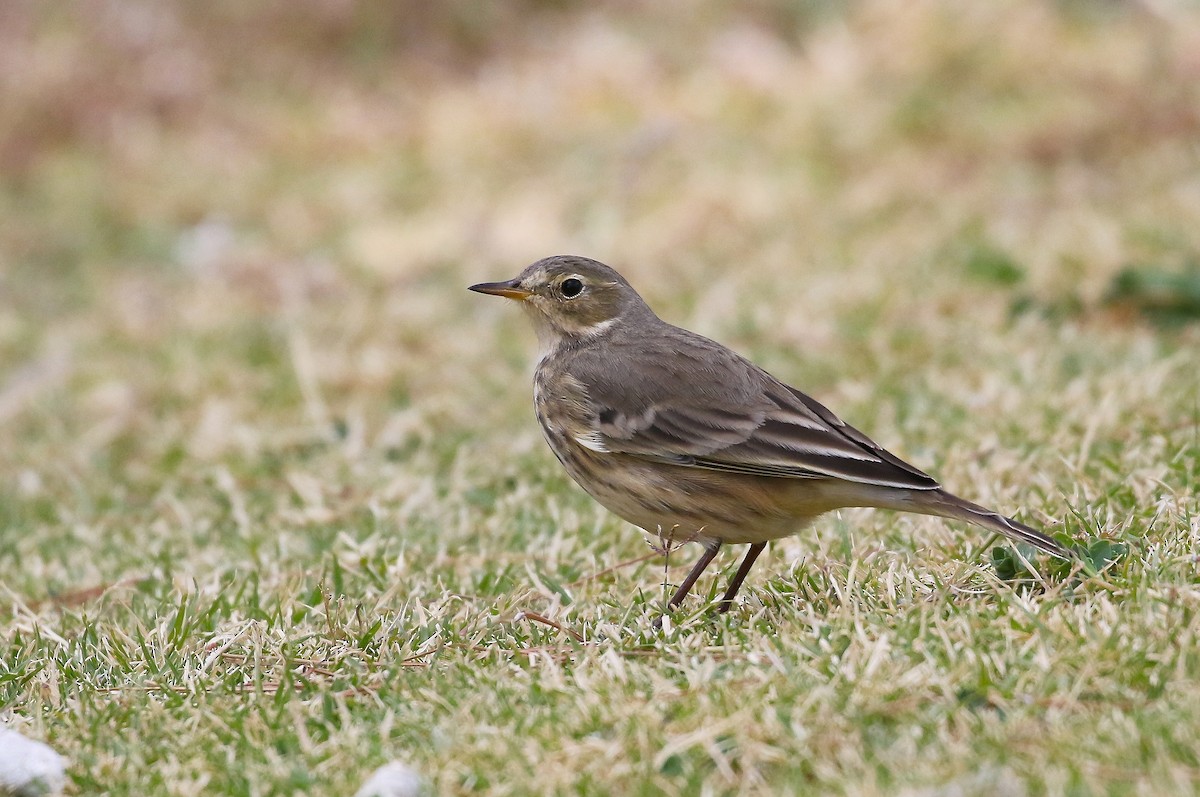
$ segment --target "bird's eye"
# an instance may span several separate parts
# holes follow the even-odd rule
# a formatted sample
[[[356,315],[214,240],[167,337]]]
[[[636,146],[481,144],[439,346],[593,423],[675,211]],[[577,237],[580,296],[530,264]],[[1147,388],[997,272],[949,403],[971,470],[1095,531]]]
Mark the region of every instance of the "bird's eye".
[[[574,298],[582,292],[584,286],[581,280],[572,277],[564,280],[560,286],[560,290],[563,296],[567,298]]]

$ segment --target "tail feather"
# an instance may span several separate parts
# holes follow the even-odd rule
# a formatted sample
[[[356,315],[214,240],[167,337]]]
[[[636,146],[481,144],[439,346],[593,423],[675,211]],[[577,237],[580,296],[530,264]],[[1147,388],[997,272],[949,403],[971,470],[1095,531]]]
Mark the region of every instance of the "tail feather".
[[[917,511],[928,514],[949,518],[959,519],[1000,533],[1012,539],[1029,544],[1046,553],[1062,559],[1069,559],[1073,557],[1066,548],[1040,531],[984,507],[965,500],[942,490],[922,494]]]

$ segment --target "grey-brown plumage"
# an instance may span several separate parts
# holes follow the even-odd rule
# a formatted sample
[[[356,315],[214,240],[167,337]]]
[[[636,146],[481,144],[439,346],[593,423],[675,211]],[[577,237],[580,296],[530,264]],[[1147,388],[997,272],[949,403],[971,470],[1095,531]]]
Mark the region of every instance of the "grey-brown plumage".
[[[542,354],[535,373],[535,409],[550,447],[573,479],[606,508],[645,530],[675,541],[698,540],[706,552],[670,601],[678,605],[723,543],[748,543],[752,546],[719,606],[724,612],[767,541],[796,533],[825,512],[844,507],[876,507],[965,520],[1064,558],[1068,554],[1058,543],[1034,529],[944,491],[934,478],[891,454],[810,397],[785,384],[721,344],[660,320],[622,276],[602,263],[582,257],[557,255],[534,263],[511,281],[473,285],[471,290],[520,300],[538,335]]]

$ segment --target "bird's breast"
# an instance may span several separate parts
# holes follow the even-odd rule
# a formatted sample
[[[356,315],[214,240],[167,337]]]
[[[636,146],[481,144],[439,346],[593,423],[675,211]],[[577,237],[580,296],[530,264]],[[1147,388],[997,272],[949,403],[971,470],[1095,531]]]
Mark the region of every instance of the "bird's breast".
[[[539,364],[534,376],[534,403],[536,416],[551,447],[558,454],[561,447],[572,441],[591,435],[591,414],[586,388],[580,382],[569,375],[552,359],[548,359]]]
[[[584,386],[550,360],[537,368],[534,381],[534,408],[548,445],[573,480],[602,505],[624,519],[652,533],[675,539],[715,539],[731,542],[757,542],[795,532],[809,520],[791,513],[780,502],[777,480],[721,473],[660,463],[632,455],[607,451],[602,439],[595,435],[595,414]]]

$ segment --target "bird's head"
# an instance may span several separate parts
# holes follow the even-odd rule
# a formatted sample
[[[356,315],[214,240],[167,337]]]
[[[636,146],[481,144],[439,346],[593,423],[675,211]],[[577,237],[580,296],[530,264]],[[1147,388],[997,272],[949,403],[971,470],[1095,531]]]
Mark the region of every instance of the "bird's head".
[[[653,314],[638,294],[618,272],[600,262],[579,256],[554,256],[534,262],[512,280],[472,285],[469,290],[518,300],[533,323],[544,352],[551,351],[564,341],[589,339],[604,333],[627,321]]]

